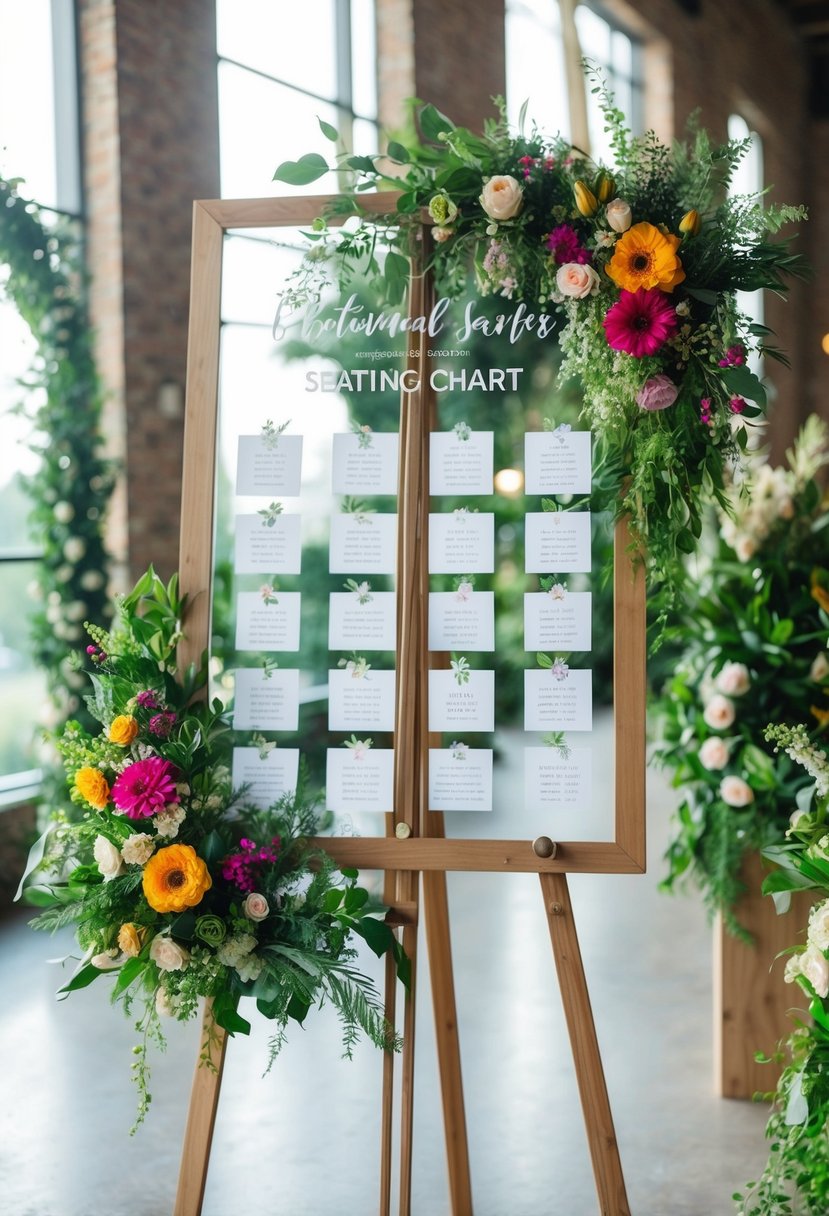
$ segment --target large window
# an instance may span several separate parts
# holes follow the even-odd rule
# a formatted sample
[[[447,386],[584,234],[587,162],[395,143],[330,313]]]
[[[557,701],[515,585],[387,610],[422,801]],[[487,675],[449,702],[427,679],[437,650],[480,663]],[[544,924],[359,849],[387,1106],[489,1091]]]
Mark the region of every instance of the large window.
[[[563,43],[559,5],[552,0],[506,0],[506,53],[508,113],[514,123],[524,101],[529,100],[528,112],[543,130],[569,134],[570,128]],[[581,4],[576,10],[575,19],[582,56],[598,66],[633,132],[642,130],[642,70],[639,44],[591,5]],[[588,121],[592,156],[598,160],[611,160],[597,98],[587,89]]]
[[[731,183],[730,189],[731,195],[757,195],[764,189],[764,169],[762,140],[758,133],[750,128],[746,120],[740,115],[732,114],[728,120],[728,137],[732,140],[750,140],[747,152],[737,169]],[[764,320],[764,297],[761,289],[753,292],[736,292],[738,309],[756,322],[762,324]],[[752,369],[757,375],[762,375],[762,359],[754,354],[751,358]]]
[[[0,802],[31,783],[36,762],[34,734],[46,702],[44,677],[34,667],[29,653],[26,605],[39,555],[32,544],[26,523],[30,505],[20,481],[35,470],[35,459],[28,446],[32,431],[31,416],[39,404],[38,396],[20,383],[31,363],[36,346],[26,324],[3,294],[4,271],[0,270]],[[75,15],[72,0],[27,0],[26,4],[0,5],[0,172],[7,177],[23,179],[19,191],[57,214],[78,219],[81,210],[75,53]]]

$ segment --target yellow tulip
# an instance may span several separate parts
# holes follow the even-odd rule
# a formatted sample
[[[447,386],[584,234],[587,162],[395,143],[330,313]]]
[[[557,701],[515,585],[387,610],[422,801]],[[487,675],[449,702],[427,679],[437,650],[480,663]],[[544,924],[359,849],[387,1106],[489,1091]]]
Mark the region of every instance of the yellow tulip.
[[[598,208],[598,202],[596,196],[582,180],[577,180],[574,184],[574,193],[576,206],[580,214],[585,217],[590,217],[595,214]]]
[[[701,227],[701,219],[699,213],[696,209],[690,209],[681,219],[679,225],[679,232],[686,236],[697,236]]]
[[[614,196],[616,188],[614,178],[604,171],[599,174],[596,184],[595,193],[599,203],[605,204]]]

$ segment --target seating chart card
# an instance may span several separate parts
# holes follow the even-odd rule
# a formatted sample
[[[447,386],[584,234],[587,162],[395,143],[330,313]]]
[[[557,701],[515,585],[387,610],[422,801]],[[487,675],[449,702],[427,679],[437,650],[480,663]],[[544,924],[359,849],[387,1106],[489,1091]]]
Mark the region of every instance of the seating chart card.
[[[494,727],[494,671],[471,671],[465,659],[452,660],[451,671],[433,670],[428,673],[429,731],[492,731]]]
[[[587,432],[574,432],[564,423],[550,432],[530,432],[525,435],[525,493],[533,495],[582,494],[590,493],[592,484],[591,463],[591,434]]]
[[[525,773],[525,806],[529,809],[542,809],[554,811],[575,810],[590,810],[592,795],[592,752],[590,748],[564,748],[564,754],[556,747],[531,747],[524,750]]]
[[[234,570],[238,573],[287,574],[299,574],[301,569],[301,558],[300,515],[273,513],[277,503],[254,515],[237,515],[235,522]]]
[[[232,762],[232,781],[234,789],[244,785],[249,787],[246,796],[247,800],[264,809],[268,808],[284,795],[296,791],[300,750],[278,748],[273,745],[266,745],[261,748],[253,747],[234,747]]]
[[[591,572],[591,514],[585,511],[571,512],[557,511],[553,512],[527,512],[526,517],[525,550],[525,569],[527,573],[552,573]]]
[[[393,750],[373,748],[370,740],[353,739],[345,748],[327,748],[325,806],[333,812],[356,814],[367,812],[390,813],[393,809]]]
[[[465,422],[459,422],[450,432],[433,432],[430,436],[430,493],[434,495],[468,494],[477,495],[491,494],[493,490],[493,432],[473,432]]]
[[[493,754],[491,749],[471,749],[464,743],[455,741],[447,749],[429,749],[429,809],[444,811],[492,811],[492,776]]]
[[[492,573],[494,569],[494,514],[473,512],[464,507],[450,513],[442,514],[431,513],[429,517],[429,572],[434,573]]]
[[[381,514],[360,512],[335,515],[331,520],[329,569],[333,573],[394,574],[396,565],[397,539],[397,516],[392,514]]]
[[[280,651],[295,651],[299,650],[300,630],[300,610],[301,592],[281,592],[273,585],[265,583],[259,592],[240,592],[237,597],[237,618],[235,648],[239,650]]]
[[[354,495],[396,495],[398,487],[399,438],[396,433],[361,431],[354,433],[333,434],[332,490],[335,494]]]
[[[368,582],[354,583],[356,590],[330,593],[329,602],[329,627],[328,648],[333,651],[396,650],[396,598],[394,592],[372,592]]]
[[[592,731],[592,671],[588,669],[569,669],[566,662],[556,659],[551,670],[528,670],[524,672],[525,690],[525,731]]]
[[[233,729],[240,730],[296,731],[298,727],[299,693],[299,669],[238,668],[235,673],[235,694],[233,716]]]
[[[592,594],[588,592],[569,592],[564,584],[555,582],[548,591],[524,593],[524,648],[533,651],[551,649],[574,651],[589,651],[592,646]]]
[[[328,724],[330,730],[359,731],[393,731],[395,722],[395,673],[391,671],[378,671],[366,665],[364,660],[350,660],[342,670],[329,670],[329,709]]]
[[[251,496],[270,496],[275,495],[300,496],[303,436],[297,435],[239,435],[236,486],[236,494]]]
[[[429,614],[428,645],[430,650],[437,651],[466,650],[471,651],[494,651],[494,592],[475,592],[469,582],[460,582],[457,590],[450,592],[434,592],[429,594]]]

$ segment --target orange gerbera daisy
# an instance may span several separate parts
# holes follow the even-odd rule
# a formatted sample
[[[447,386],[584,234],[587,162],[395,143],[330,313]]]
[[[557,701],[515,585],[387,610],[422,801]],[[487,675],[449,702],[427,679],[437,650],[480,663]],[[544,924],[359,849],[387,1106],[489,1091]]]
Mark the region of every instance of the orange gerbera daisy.
[[[200,903],[205,893],[213,884],[205,863],[190,845],[175,844],[159,850],[152,856],[144,868],[142,881],[144,893],[148,903],[157,912],[181,912]]]
[[[606,269],[607,273],[622,290],[634,292],[641,288],[647,290],[657,288],[666,292],[672,292],[675,286],[685,279],[685,273],[676,251],[680,244],[680,238],[670,234],[665,235],[657,228],[645,221],[634,225],[625,232],[616,243],[613,255]]]

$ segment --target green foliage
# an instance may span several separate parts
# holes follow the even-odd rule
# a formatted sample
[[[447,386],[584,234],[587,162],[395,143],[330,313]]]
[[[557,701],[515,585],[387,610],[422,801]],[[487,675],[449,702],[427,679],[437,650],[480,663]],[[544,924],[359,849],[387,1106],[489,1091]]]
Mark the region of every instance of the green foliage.
[[[814,596],[815,571],[829,569],[825,513],[814,478],[827,453],[827,431],[815,418],[806,425],[784,469],[758,468],[740,490],[728,489],[718,537],[711,539],[711,555],[668,637],[683,645],[675,671],[654,706],[662,727],[654,758],[671,772],[673,785],[683,793],[667,854],[668,874],[662,886],[670,890],[682,877],[694,879],[711,909],[722,912],[731,931],[740,932],[733,909],[743,891],[740,874],[743,857],[779,843],[807,779],[783,749],[776,751],[765,733],[768,722],[800,719],[811,711],[816,729],[824,730],[829,702],[829,665],[823,675],[825,633]],[[748,786],[747,804],[735,805],[723,798],[723,781],[734,777]]]
[[[70,715],[86,715],[77,705],[76,688],[84,684],[75,662],[75,649],[82,635],[81,623],[84,617],[102,618],[106,609],[108,559],[103,540],[104,519],[114,479],[113,466],[104,458],[101,431],[102,388],[94,362],[78,236],[72,224],[47,218],[40,208],[20,195],[20,181],[0,178],[0,265],[9,268],[2,290],[28,324],[37,343],[37,357],[21,387],[20,411],[30,415],[34,428],[33,449],[40,459],[36,472],[20,481],[32,504],[30,523],[32,541],[44,552],[37,568],[38,603],[31,615],[33,654],[47,674],[48,687],[62,721]]]

